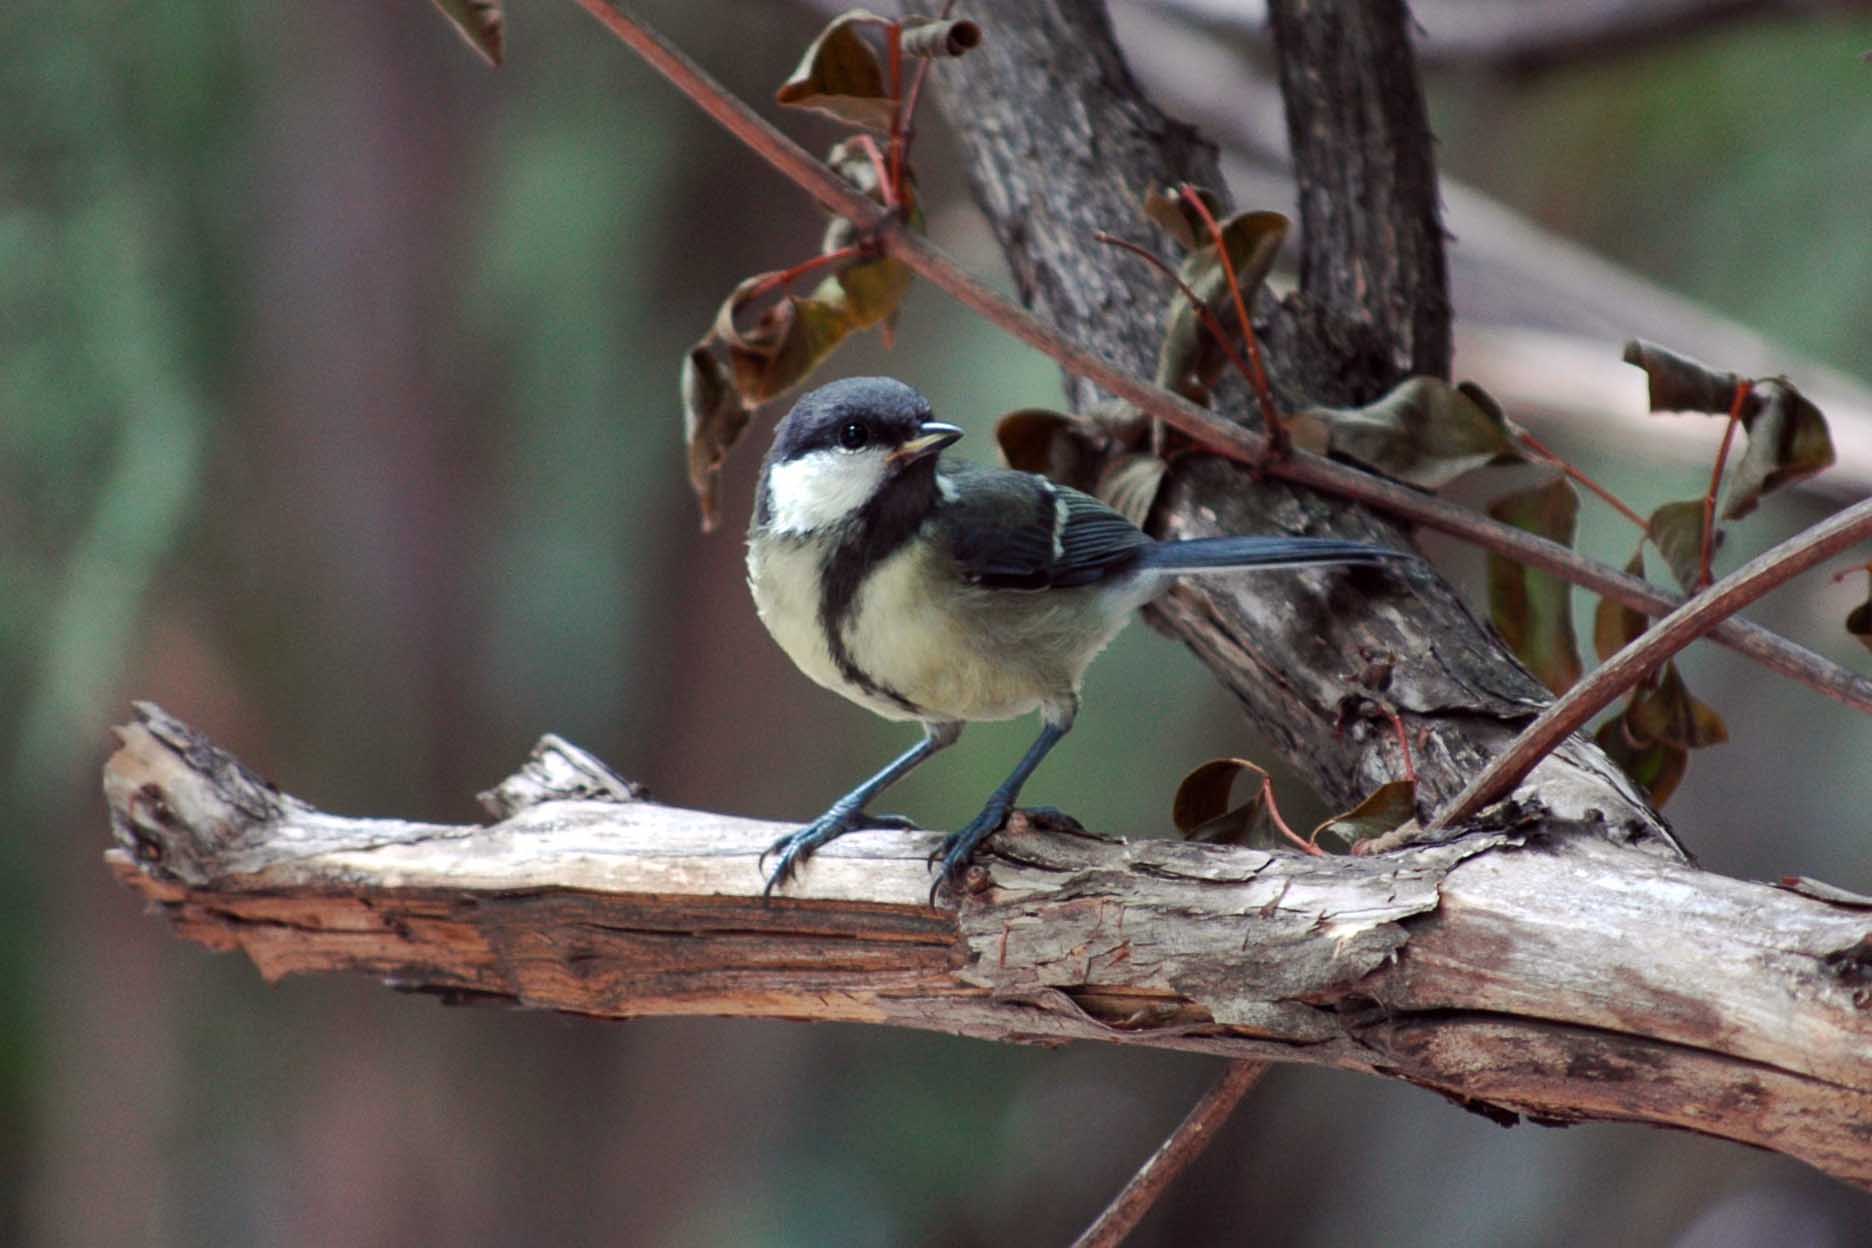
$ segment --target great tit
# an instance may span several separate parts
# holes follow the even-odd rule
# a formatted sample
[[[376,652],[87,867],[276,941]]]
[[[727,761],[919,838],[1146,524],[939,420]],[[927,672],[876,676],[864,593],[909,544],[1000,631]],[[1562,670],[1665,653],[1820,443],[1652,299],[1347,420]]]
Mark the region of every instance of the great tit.
[[[804,395],[780,423],[761,472],[746,552],[750,585],[759,616],[777,642],[807,677],[886,718],[923,724],[923,739],[832,805],[822,816],[770,846],[777,860],[765,883],[769,895],[818,847],[854,829],[915,826],[898,816],[868,816],[865,808],[878,794],[958,738],[964,724],[1041,712],[1041,734],[974,819],[941,842],[938,886],[955,883],[979,842],[1003,825],[1025,780],[1074,723],[1083,673],[1139,606],[1154,598],[1174,576],[1212,571],[1374,563],[1413,555],[1346,540],[1248,536],[1174,542],[1156,541],[1106,504],[1037,474],[941,460],[940,452],[962,436],[962,429],[933,419],[929,401],[908,385],[883,377],[833,382]]]

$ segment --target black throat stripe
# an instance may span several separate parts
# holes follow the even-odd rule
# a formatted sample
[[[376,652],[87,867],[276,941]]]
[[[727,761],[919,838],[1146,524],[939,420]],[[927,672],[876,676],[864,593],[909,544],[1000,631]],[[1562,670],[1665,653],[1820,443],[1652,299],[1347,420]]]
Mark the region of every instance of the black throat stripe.
[[[849,524],[824,561],[819,616],[830,656],[842,676],[868,695],[891,702],[912,715],[922,717],[927,713],[916,702],[862,669],[850,653],[842,636],[866,579],[914,536],[938,502],[933,458],[912,466],[873,497]]]

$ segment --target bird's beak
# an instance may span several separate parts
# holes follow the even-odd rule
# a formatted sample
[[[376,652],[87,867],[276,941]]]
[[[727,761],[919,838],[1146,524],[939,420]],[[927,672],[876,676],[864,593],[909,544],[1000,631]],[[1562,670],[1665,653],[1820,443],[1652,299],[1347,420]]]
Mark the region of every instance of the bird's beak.
[[[921,424],[918,435],[904,442],[887,456],[888,462],[894,466],[907,464],[939,451],[962,437],[964,432],[961,428],[944,422],[930,421]]]

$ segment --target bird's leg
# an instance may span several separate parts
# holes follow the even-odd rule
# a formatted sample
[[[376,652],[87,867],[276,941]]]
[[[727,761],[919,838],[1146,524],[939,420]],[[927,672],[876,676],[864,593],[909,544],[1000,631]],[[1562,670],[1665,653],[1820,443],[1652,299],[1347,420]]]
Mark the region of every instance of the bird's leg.
[[[900,816],[867,816],[864,808],[872,799],[938,751],[954,743],[961,733],[960,723],[925,724],[925,736],[919,742],[832,805],[830,809],[812,823],[777,839],[761,857],[763,866],[767,856],[779,854],[777,865],[767,877],[763,895],[769,895],[793,873],[818,847],[850,831],[868,828],[899,828],[913,826]]]
[[[1070,730],[1076,705],[1049,710],[1040,735],[1007,778],[993,791],[981,812],[964,827],[946,837],[931,857],[932,863],[941,858],[942,868],[930,892],[932,905],[937,891],[946,883],[955,889],[971,856],[982,841],[1004,825],[1017,800],[1020,789],[1047,754]]]

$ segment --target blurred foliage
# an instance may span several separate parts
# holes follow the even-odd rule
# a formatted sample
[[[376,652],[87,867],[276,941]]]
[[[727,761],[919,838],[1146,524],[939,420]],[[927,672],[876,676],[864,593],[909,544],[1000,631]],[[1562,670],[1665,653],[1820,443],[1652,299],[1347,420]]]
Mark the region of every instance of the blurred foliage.
[[[249,966],[178,945],[103,876],[96,772],[105,726],[128,696],[158,696],[300,794],[334,808],[460,819],[543,729],[564,732],[670,800],[773,815],[807,814],[901,744],[897,734],[800,680],[752,619],[735,537],[693,534],[670,366],[734,280],[817,247],[821,217],[566,6],[537,6],[497,75],[466,56],[427,5],[15,2],[0,16],[0,680],[0,757],[13,801],[0,870],[0,1243],[749,1242],[1061,1240],[1087,1220],[1210,1077],[1196,1058],[1081,1048],[1055,1054],[871,1030],[684,1019],[607,1028],[533,1015],[437,1009],[360,981],[261,986]],[[1795,344],[1858,368],[1872,276],[1853,154],[1870,150],[1866,22],[1762,26],[1520,81],[1439,84],[1443,159],[1562,228]],[[1282,1071],[1135,1242],[1207,1242],[1241,1224],[1284,1242],[1560,1242],[1665,1240],[1723,1200],[1785,1192],[1844,1227],[1866,1207],[1782,1160],[1658,1132],[1499,1132],[1417,1092],[1325,1072]],[[1220,749],[1261,754],[1195,663],[1135,628],[1091,674],[1086,716],[1027,796],[1152,831],[1181,772]],[[1719,657],[1685,656],[1689,679],[1764,700],[1737,725],[1801,761],[1772,841],[1709,819],[1706,862],[1758,875],[1796,870],[1864,888],[1865,847],[1797,833],[1839,807],[1862,750],[1811,702]],[[1058,402],[1056,370],[920,287],[909,294],[897,351],[854,342],[840,369],[903,374],[971,432],[959,451],[989,457],[993,413]],[[823,19],[783,7],[662,3],[639,7],[746,99],[764,100]],[[988,725],[901,787],[901,808],[937,825],[968,815],[1032,730]],[[919,147],[930,233],[975,268],[1001,273],[932,113]],[[1350,1200],[1286,1200],[1354,1149],[1389,1160]],[[1741,767],[1696,776],[1677,800],[1733,810],[1762,800]],[[1600,465],[1561,435],[1557,447],[1625,494],[1655,492],[1642,464]],[[743,522],[755,464],[725,470],[725,528]],[[1283,779],[1283,808],[1299,827],[1322,817]],[[818,151],[829,127],[791,116],[781,123]],[[1488,1200],[1451,1199],[1457,1172]]]

